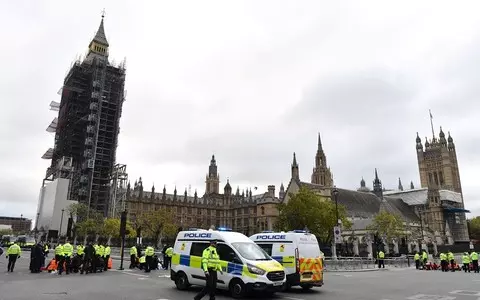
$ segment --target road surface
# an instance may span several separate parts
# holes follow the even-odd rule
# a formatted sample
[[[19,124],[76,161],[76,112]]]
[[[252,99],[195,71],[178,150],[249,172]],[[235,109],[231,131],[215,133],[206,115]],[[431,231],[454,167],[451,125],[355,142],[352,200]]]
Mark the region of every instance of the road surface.
[[[61,299],[78,300],[92,299],[115,300],[127,299],[132,300],[176,300],[193,299],[196,290],[184,292],[176,290],[167,272],[157,271],[147,274],[137,270],[111,270],[105,273],[84,275],[74,274],[60,276],[46,273],[32,274],[28,273],[28,259],[21,258],[14,273],[6,273],[6,260],[3,255],[0,259],[0,300],[40,299],[57,300]],[[309,291],[296,290],[286,293],[279,293],[270,299],[301,300],[339,300],[480,300],[480,274],[466,274],[462,272],[446,273],[435,271],[418,271],[411,269],[394,269],[385,271],[361,272],[330,272],[325,274],[325,286],[320,288]],[[216,299],[231,299],[227,294],[221,293]],[[114,268],[118,268],[118,261],[114,261]],[[252,298],[265,299],[263,295]]]

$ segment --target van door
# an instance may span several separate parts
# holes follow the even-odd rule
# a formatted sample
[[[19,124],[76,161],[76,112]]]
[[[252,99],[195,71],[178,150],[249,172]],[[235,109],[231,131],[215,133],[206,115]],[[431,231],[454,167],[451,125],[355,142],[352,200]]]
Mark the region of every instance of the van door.
[[[221,243],[217,244],[217,253],[219,254],[222,266],[223,275],[218,272],[218,281],[219,287],[224,289],[228,289],[229,285],[231,279],[235,277],[241,277],[243,270],[243,263],[234,250],[228,245]]]
[[[190,283],[195,284],[202,285],[206,285],[206,279],[201,263],[203,251],[211,245],[206,242],[193,242],[190,250],[188,272],[186,272],[189,278]]]

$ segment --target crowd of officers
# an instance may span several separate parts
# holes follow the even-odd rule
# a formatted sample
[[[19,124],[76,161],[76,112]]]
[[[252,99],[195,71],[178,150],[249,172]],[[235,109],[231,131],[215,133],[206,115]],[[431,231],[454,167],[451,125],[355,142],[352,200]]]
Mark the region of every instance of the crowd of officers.
[[[142,255],[139,245],[130,247],[130,269],[137,268],[144,270],[148,274],[151,270],[155,270],[159,268],[160,264],[164,270],[168,270],[168,269],[171,264],[171,259],[173,255],[173,248],[166,244],[162,251],[163,257],[162,263],[161,264],[155,252],[154,248],[150,245],[146,247],[144,255]]]
[[[464,252],[462,256],[462,268],[465,272],[469,272],[474,271],[474,273],[479,273],[479,267],[478,260],[479,256],[477,252],[472,251],[470,252]],[[460,266],[456,263],[454,254],[450,250],[448,253],[439,253],[440,263],[440,269],[444,272],[449,272],[447,271],[455,272],[455,270],[459,270]],[[417,269],[425,269],[428,263],[428,254],[424,249],[421,254],[417,252],[414,256],[415,264]]]

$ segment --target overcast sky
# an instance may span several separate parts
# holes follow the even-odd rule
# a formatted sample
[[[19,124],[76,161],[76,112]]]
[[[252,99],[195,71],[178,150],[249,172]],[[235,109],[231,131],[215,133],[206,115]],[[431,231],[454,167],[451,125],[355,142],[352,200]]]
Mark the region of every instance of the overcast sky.
[[[257,186],[263,192],[268,184],[288,184],[293,151],[297,153],[301,179],[309,182],[317,143],[317,133],[321,132],[324,147],[337,187],[356,189],[363,175],[370,187],[376,167],[386,188],[396,188],[399,176],[407,188],[411,179],[418,188],[419,179],[415,147],[416,132],[431,137],[428,109],[431,107],[437,134],[440,126],[451,133],[456,144],[466,207],[476,214],[480,214],[480,188],[478,183],[480,136],[478,132],[480,81],[480,1],[469,1],[345,1],[82,1],[81,5],[65,1],[0,1],[0,32],[2,65],[0,69],[1,138],[0,157],[0,215],[34,217],[42,179],[50,162],[40,158],[53,143],[55,136],[44,131],[57,113],[49,111],[49,102],[61,100],[57,92],[72,61],[84,53],[99,24],[102,9],[106,8],[105,29],[110,45],[110,57],[118,62],[127,57],[126,101],[123,108],[117,158],[119,163],[125,163],[132,183],[141,175],[147,190],[154,183],[159,192],[165,183],[169,193],[176,186],[181,194],[189,186],[203,195],[205,188],[204,181],[211,155],[215,152],[223,186],[228,176],[234,189],[238,186],[242,189]]]

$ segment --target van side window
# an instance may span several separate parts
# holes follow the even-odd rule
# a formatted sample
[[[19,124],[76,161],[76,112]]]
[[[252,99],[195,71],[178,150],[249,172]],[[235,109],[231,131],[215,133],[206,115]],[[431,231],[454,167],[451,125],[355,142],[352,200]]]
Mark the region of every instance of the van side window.
[[[234,258],[237,257],[237,256],[234,251],[230,246],[223,244],[218,244],[217,247],[217,252],[220,258],[220,260],[231,262],[233,262]]]
[[[209,245],[208,243],[194,243],[196,242],[192,243],[190,254],[192,256],[200,256],[200,258],[203,254],[203,251],[210,246]]]
[[[272,256],[272,252],[273,244],[262,244],[258,243],[260,244],[256,244],[261,248],[270,256]]]

